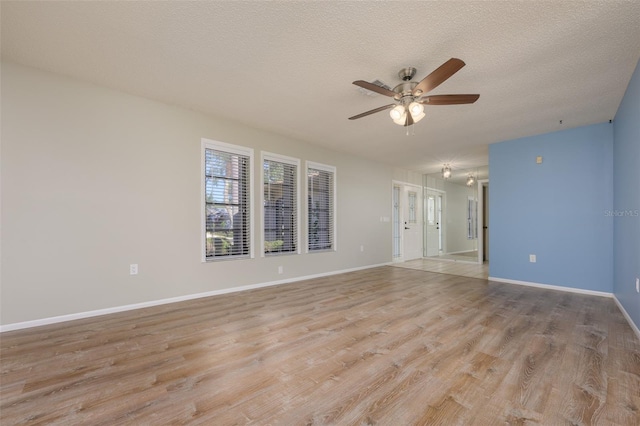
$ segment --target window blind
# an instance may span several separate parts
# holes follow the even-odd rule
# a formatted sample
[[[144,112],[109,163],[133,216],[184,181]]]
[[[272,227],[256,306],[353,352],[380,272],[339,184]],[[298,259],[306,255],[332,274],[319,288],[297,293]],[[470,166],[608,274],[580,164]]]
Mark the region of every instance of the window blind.
[[[335,172],[327,170],[312,167],[308,167],[307,175],[308,197],[308,251],[329,250],[334,249],[334,184]]]
[[[270,159],[264,159],[263,165],[264,217],[264,249],[265,255],[272,255],[282,253],[297,253],[298,232],[297,225],[298,220],[297,193],[297,165]]]
[[[206,260],[212,260],[233,257],[249,257],[250,250],[250,156],[215,149],[205,148],[205,197],[206,233]]]

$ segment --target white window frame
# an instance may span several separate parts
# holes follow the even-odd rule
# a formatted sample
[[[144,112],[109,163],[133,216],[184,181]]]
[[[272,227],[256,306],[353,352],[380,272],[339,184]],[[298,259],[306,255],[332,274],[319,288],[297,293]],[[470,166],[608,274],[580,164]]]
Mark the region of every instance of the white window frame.
[[[265,248],[265,218],[264,205],[265,201],[264,194],[264,161],[273,161],[296,166],[296,206],[296,220],[295,224],[296,228],[296,251],[269,254],[268,256],[280,256],[300,254],[302,245],[302,230],[301,191],[300,186],[301,178],[301,163],[300,159],[263,151],[261,154],[260,191],[261,221],[260,231],[261,237],[261,250],[260,248],[261,257],[266,257]]]
[[[254,259],[255,225],[253,200],[254,194],[254,150],[250,148],[204,138],[201,138],[201,170],[200,174],[201,190],[201,259],[202,263],[213,263],[222,261],[250,259]],[[205,196],[206,190],[206,149],[211,149],[249,157],[249,189],[248,199],[249,223],[249,252],[248,256],[228,256],[212,259],[207,259],[206,254],[206,200]]]
[[[333,251],[334,252],[338,250],[337,237],[337,167],[309,161],[305,161],[305,177],[304,181],[305,191],[305,226],[306,234],[305,253],[324,253]],[[310,213],[308,207],[309,194],[308,181],[309,169],[314,169],[329,172],[333,174],[332,203],[333,207],[332,212],[332,236],[332,246],[330,249],[316,250],[309,250],[309,238],[310,234],[309,223],[309,217]]]

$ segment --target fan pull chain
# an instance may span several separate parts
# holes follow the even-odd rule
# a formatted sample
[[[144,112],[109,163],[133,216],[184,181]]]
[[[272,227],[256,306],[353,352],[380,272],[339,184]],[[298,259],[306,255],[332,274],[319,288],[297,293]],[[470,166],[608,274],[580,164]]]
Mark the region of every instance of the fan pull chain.
[[[405,126],[406,130],[406,136],[415,136],[415,123],[409,126]],[[409,130],[409,129],[411,128],[411,134]]]

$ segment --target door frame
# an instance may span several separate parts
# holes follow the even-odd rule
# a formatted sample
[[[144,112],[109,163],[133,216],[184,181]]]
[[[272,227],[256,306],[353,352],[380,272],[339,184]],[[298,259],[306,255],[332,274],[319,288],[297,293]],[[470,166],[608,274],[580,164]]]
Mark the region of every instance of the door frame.
[[[446,237],[445,226],[446,220],[443,219],[446,217],[446,191],[430,187],[424,187],[423,208],[423,214],[424,218],[423,222],[424,242],[423,240],[424,257],[429,257],[427,254],[428,241],[427,232],[427,205],[426,205],[428,193],[429,192],[437,193],[441,198],[441,211],[439,228],[439,238],[441,238],[441,249],[438,254],[439,255],[446,252]]]
[[[484,222],[484,205],[483,186],[489,186],[489,179],[483,179],[477,181],[478,205],[477,219],[478,235],[478,256],[477,263],[483,264],[484,254],[484,230],[483,226]]]
[[[407,187],[415,190],[420,199],[421,200],[417,200],[420,205],[421,213],[416,219],[417,224],[421,227],[420,233],[421,257],[424,257],[424,252],[425,248],[424,241],[425,218],[423,205],[424,203],[424,199],[423,186],[420,184],[415,184],[407,182],[395,180],[392,180],[391,193],[392,227],[397,226],[393,219],[394,207],[393,192],[395,187],[400,187],[400,199],[398,211],[399,217],[399,226],[401,231],[404,230],[404,224],[405,210],[408,207],[403,204],[403,197],[407,189]],[[394,231],[392,228],[392,237],[391,241],[392,247],[392,262],[404,262],[406,257],[404,247],[405,241],[404,232],[400,233],[400,244],[401,252],[399,257],[393,257],[393,239]]]

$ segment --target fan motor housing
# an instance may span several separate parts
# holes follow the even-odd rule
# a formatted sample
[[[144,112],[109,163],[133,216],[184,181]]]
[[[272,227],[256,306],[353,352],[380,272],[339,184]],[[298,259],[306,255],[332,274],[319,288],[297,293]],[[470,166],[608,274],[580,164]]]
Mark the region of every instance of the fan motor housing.
[[[398,72],[398,74],[399,78],[403,81],[410,81],[415,75],[417,70],[413,67],[407,67],[402,69]]]
[[[413,82],[408,81],[401,83],[394,87],[393,90],[395,92],[400,96],[396,96],[396,98],[400,98],[406,96],[412,95],[412,90],[416,87],[418,83],[414,82]]]

